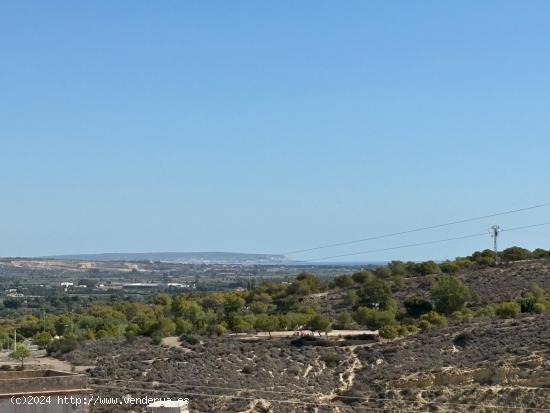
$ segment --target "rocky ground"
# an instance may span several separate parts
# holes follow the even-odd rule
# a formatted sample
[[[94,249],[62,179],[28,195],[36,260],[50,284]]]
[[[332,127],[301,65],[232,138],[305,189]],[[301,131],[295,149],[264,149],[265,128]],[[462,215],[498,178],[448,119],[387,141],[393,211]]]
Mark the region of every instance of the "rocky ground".
[[[365,411],[375,407],[421,411],[458,411],[462,412],[511,411],[547,411],[550,404],[550,313],[535,316],[523,316],[517,319],[480,319],[467,323],[459,323],[443,328],[397,340],[390,343],[378,344],[357,351],[357,356],[364,367],[356,371],[356,379],[342,399],[359,411]]]
[[[411,412],[426,411],[449,412],[529,412],[550,411],[550,310],[538,315],[524,314],[515,319],[475,318],[470,321],[450,320],[449,326],[415,334],[389,342],[373,340],[338,342],[335,337],[325,347],[303,339],[278,337],[257,341],[228,337],[213,339],[194,345],[178,345],[172,342],[166,347],[153,346],[145,337],[129,343],[119,340],[97,340],[68,355],[68,360],[77,365],[96,365],[89,373],[98,394],[105,396],[153,396],[189,397],[191,413],[228,412],[320,412],[347,412],[396,411]],[[550,260],[539,260],[473,271],[464,271],[459,274],[478,298],[479,304],[515,299],[534,282],[545,288],[550,288]],[[406,279],[401,290],[396,292],[398,300],[411,294],[428,294],[432,277]],[[92,412],[144,412],[140,407],[96,406]],[[338,303],[339,297],[323,296],[323,302]]]
[[[341,346],[301,346],[289,339],[275,339],[250,343],[234,340],[215,340],[193,346],[166,348],[151,345],[145,338],[131,343],[101,340],[69,355],[69,359],[80,364],[96,363],[97,367],[90,371],[91,382],[97,384],[97,394],[110,397],[127,395],[142,396],[190,397],[192,412],[359,412],[382,411],[499,412],[526,412],[549,411],[550,402],[550,312],[538,315],[507,319],[482,318],[466,323],[460,323],[388,342],[379,341]],[[135,407],[109,407],[94,407],[93,412],[145,411]]]
[[[295,342],[291,339],[274,339],[248,343],[234,339],[212,339],[205,343],[192,346],[167,348],[151,345],[147,339],[139,339],[132,343],[126,343],[121,340],[101,340],[89,343],[82,349],[68,355],[69,360],[76,364],[95,363],[96,367],[90,371],[91,383],[95,384],[99,395],[109,397],[119,397],[129,394],[140,397],[146,396],[190,397],[192,412],[232,412],[275,411],[280,412],[333,411],[333,398],[341,391],[346,391],[353,381],[349,373],[360,367],[351,347],[309,345],[310,343]],[[133,407],[108,407],[95,407],[93,412],[144,411]]]
[[[532,284],[536,283],[543,288],[550,288],[550,259],[545,259],[513,262],[496,267],[466,269],[461,271],[457,275],[469,288],[477,302],[480,305],[511,300],[516,298]],[[437,277],[431,276],[415,277],[405,279],[401,288],[395,291],[395,297],[401,300],[412,294],[429,297],[431,286]]]

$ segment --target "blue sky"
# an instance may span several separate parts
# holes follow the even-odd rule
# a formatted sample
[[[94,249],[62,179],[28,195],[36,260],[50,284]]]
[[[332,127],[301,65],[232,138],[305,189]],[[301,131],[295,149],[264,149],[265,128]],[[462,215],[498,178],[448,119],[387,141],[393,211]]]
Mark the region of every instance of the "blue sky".
[[[550,67],[550,3],[544,1],[516,2],[499,0],[479,2],[394,1],[306,2],[278,2],[13,1],[0,4],[0,256],[123,251],[231,251],[276,253],[465,218],[550,201],[549,135]],[[425,233],[296,256],[304,259],[485,231],[494,219]],[[419,259],[452,257],[491,245],[489,237],[365,256],[357,259]],[[549,246],[550,226],[503,235],[503,245]],[[496,220],[505,227],[550,221],[549,207]]]

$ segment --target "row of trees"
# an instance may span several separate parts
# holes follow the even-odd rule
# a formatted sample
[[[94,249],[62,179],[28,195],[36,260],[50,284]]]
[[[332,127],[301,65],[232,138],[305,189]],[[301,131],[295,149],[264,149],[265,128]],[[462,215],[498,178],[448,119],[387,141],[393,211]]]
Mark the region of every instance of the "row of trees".
[[[433,261],[415,262],[392,261],[387,266],[383,266],[375,269],[374,273],[379,276],[384,278],[399,277],[423,276],[433,274],[453,274],[457,272],[461,269],[471,267],[475,265],[482,266],[487,266],[494,265],[495,261],[495,256],[494,251],[488,249],[481,251],[476,251],[472,255],[445,261],[439,264]],[[518,261],[530,259],[537,259],[550,257],[550,250],[538,248],[532,251],[521,247],[514,246],[506,249],[499,253],[499,257],[501,261],[506,262]]]
[[[49,314],[43,318],[28,315],[3,324],[0,328],[10,332],[16,328],[21,337],[32,337],[35,344],[48,348],[50,352],[63,352],[72,350],[79,340],[109,337],[126,336],[129,340],[138,335],[151,336],[158,343],[163,337],[173,335],[222,335],[228,331],[239,333],[255,331],[270,333],[275,330],[294,330],[309,329],[320,333],[331,331],[331,321],[314,306],[303,304],[303,298],[312,293],[325,291],[329,285],[312,274],[301,273],[292,284],[266,282],[249,291],[239,292],[188,293],[172,294],[161,293],[155,296],[152,302],[148,303],[117,300],[110,304],[94,304],[80,308],[73,312],[64,312],[55,315]]]

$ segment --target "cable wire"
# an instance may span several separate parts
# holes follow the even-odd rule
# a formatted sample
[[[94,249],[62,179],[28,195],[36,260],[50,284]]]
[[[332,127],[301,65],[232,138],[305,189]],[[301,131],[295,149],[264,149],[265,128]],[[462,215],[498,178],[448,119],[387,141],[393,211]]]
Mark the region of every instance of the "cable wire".
[[[330,259],[361,255],[400,249],[434,244],[458,240],[486,236],[486,232],[479,233],[461,236],[442,239],[423,242],[408,244],[385,248],[362,251],[350,253],[328,256],[307,260],[304,262],[316,262]],[[515,227],[507,229],[502,229],[501,232],[509,232],[524,229],[549,225],[550,222],[545,222],[543,223]]]
[[[509,210],[476,217],[468,218],[435,225],[416,228],[408,230],[374,236],[353,240],[334,243],[304,249],[289,251],[282,254],[284,255],[292,255],[300,253],[329,248],[354,244],[358,243],[403,235],[433,229],[470,222],[476,221],[484,219],[516,213],[535,209],[550,206],[550,202],[540,204],[517,209]]]

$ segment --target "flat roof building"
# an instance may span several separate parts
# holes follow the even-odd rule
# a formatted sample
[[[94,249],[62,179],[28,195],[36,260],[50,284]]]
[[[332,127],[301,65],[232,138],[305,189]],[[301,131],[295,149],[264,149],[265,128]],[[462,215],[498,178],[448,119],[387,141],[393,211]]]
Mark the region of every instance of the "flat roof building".
[[[86,402],[92,391],[87,388],[87,375],[52,370],[25,370],[21,371],[0,371],[0,413],[89,413],[90,409]]]

